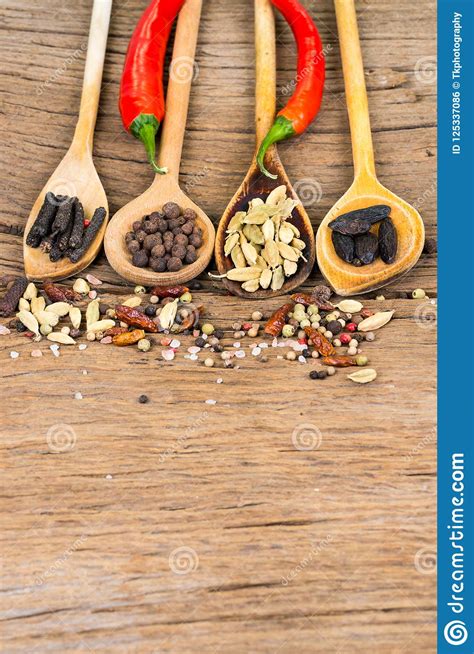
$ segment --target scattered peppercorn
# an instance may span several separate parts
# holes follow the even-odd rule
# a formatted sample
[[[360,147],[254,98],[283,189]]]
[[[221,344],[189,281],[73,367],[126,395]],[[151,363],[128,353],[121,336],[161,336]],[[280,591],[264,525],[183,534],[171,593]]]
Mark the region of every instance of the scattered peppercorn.
[[[138,401],[141,404],[145,404],[149,402],[149,397],[146,395],[144,394],[139,396]]]

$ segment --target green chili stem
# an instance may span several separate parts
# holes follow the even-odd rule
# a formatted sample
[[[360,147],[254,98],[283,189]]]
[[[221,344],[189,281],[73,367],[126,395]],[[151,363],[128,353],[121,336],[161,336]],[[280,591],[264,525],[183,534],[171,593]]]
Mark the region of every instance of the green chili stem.
[[[273,124],[261,144],[258,151],[256,159],[261,172],[269,178],[276,179],[277,175],[272,174],[265,168],[264,161],[266,153],[269,147],[276,142],[286,139],[294,135],[295,133],[292,122],[283,116],[277,116]]]
[[[148,159],[155,173],[162,174],[166,174],[169,169],[160,167],[155,163],[156,143],[156,136],[160,124],[157,118],[152,114],[140,114],[132,123],[130,126],[130,132],[144,144]]]

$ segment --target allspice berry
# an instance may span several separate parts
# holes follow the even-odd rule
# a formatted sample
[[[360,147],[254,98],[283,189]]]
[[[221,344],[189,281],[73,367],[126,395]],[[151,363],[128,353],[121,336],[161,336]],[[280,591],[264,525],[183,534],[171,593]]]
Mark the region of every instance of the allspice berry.
[[[180,208],[176,203],[172,202],[168,202],[164,204],[162,209],[164,214],[165,214],[166,218],[170,219],[174,218],[178,218],[180,214]]]
[[[177,257],[171,257],[168,261],[167,265],[168,271],[172,272],[176,272],[179,271],[182,267],[182,260]]]
[[[147,266],[148,264],[149,259],[147,253],[143,250],[139,250],[139,251],[133,254],[132,261],[133,265],[137,267],[143,268]]]

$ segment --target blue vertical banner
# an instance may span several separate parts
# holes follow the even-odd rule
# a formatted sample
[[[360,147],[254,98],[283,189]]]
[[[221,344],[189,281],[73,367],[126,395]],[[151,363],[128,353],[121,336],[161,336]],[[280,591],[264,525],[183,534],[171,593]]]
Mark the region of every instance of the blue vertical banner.
[[[474,433],[474,366],[473,345],[468,336],[460,338],[454,326],[458,315],[468,335],[474,324],[474,138],[474,0],[438,0],[438,208],[439,258],[438,262],[439,298],[438,429],[438,654],[474,653],[474,541],[473,534],[474,520],[473,497],[474,473],[473,447]]]

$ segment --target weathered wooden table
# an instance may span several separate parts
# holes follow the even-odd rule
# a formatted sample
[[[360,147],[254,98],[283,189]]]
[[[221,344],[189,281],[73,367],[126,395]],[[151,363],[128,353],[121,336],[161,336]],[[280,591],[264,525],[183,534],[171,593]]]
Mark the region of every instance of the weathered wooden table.
[[[396,308],[396,317],[365,350],[380,375],[370,386],[353,385],[342,371],[320,383],[308,380],[310,366],[278,360],[272,351],[267,364],[246,356],[238,370],[209,369],[178,356],[172,364],[160,360],[158,345],[147,354],[92,344],[84,351],[64,348],[57,359],[42,342],[43,358],[30,358],[31,344],[20,336],[1,337],[2,405],[2,652],[215,652],[422,653],[435,652],[435,331],[421,318],[433,315],[434,305],[402,297],[419,286],[436,298],[436,257],[424,255],[414,272],[384,291],[385,301],[367,300],[367,306]],[[0,0],[0,56],[2,192],[0,199],[1,274],[22,272],[22,230],[32,202],[70,143],[79,100],[91,1],[82,0]],[[429,236],[435,235],[435,2],[368,0],[357,3],[380,181],[421,210]],[[253,154],[253,4],[213,0],[205,3],[182,167],[182,188],[216,220],[244,175]],[[352,165],[334,12],[330,0],[309,3],[328,48],[326,96],[320,117],[304,137],[282,145],[279,152],[316,226],[351,181]],[[149,186],[150,174],[140,145],[123,131],[116,105],[120,75],[129,36],[146,0],[115,0],[95,144],[95,160],[113,212]],[[218,285],[205,279],[196,298],[205,304],[210,321],[227,329],[234,320],[247,319],[256,305],[228,297]],[[294,74],[295,51],[290,30],[278,19],[279,94],[282,103]],[[104,281],[100,294],[107,300],[128,295],[130,288],[113,273],[102,255],[90,270]],[[278,298],[258,306],[268,313],[279,304]],[[145,406],[136,401],[143,392],[151,398]],[[17,360],[9,359],[13,348],[21,353]],[[315,273],[307,286],[322,281]]]

